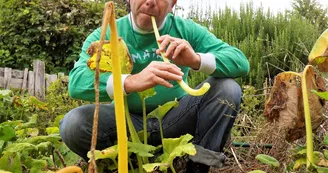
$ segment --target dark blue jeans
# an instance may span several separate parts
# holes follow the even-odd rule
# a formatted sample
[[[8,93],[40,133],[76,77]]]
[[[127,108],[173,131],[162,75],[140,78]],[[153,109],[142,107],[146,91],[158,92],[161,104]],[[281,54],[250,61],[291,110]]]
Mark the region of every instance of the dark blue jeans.
[[[169,138],[179,137],[184,134],[188,133],[194,136],[193,142],[196,146],[197,154],[189,158],[195,162],[202,163],[210,166],[221,167],[225,158],[222,152],[225,144],[229,135],[238,111],[241,99],[241,91],[240,87],[233,79],[225,78],[218,78],[210,77],[204,82],[209,82],[211,86],[210,90],[205,95],[196,97],[188,95],[179,100],[179,107],[171,109],[164,118],[162,122],[164,137]],[[94,109],[95,105],[85,105],[72,110],[66,114],[60,125],[60,133],[63,140],[68,147],[74,152],[87,160],[86,154],[90,149],[91,143]],[[112,104],[100,105],[99,112],[99,121],[97,149],[104,149],[112,145],[117,138],[114,109]],[[148,119],[147,124],[148,132],[150,132],[149,143],[155,145],[161,144],[159,125],[157,119]],[[143,126],[142,119],[142,115],[131,114],[131,118],[137,131],[142,130]]]

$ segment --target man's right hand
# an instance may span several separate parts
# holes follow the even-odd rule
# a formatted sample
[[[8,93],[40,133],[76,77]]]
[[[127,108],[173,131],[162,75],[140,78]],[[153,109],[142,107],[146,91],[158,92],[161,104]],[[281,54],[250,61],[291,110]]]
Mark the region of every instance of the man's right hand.
[[[169,88],[173,87],[173,86],[169,81],[169,80],[173,80],[177,81],[182,80],[182,77],[184,74],[179,67],[174,64],[156,61],[153,61],[144,69],[139,73],[131,75],[126,78],[124,82],[124,88],[126,93],[136,92],[140,92],[153,87],[157,85],[162,85]]]

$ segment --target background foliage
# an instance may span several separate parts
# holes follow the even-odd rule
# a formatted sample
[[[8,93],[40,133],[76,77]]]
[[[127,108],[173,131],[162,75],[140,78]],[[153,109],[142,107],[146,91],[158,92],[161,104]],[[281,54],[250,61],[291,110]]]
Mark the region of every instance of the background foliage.
[[[309,7],[302,7],[303,10],[307,11],[307,14],[304,14],[295,9],[291,11],[286,11],[282,13],[273,14],[270,10],[264,12],[263,8],[254,8],[252,3],[241,5],[238,11],[228,7],[221,9],[216,13],[210,7],[204,10],[200,9],[200,5],[196,3],[193,8],[194,10],[187,15],[194,20],[208,27],[211,32],[224,41],[242,50],[248,58],[251,70],[249,75],[240,79],[240,83],[255,86],[262,89],[266,77],[273,83],[273,76],[282,71],[302,71],[305,63],[307,65],[307,57],[315,41],[320,35],[322,30],[328,27],[327,23],[321,24],[319,19],[309,18],[305,16],[316,16],[320,12],[327,18],[325,11],[319,11],[323,9],[318,3]],[[295,4],[302,4],[301,0],[295,0]],[[203,80],[201,77],[199,81]]]
[[[99,2],[79,0],[0,0],[0,65],[17,69],[22,69],[31,66],[33,60],[40,59],[46,62],[46,70],[49,72],[66,72],[73,67],[74,61],[78,59],[82,44],[88,34],[101,25],[104,2]],[[122,16],[126,14],[124,7],[123,1],[118,1],[120,7],[117,11],[117,17]]]

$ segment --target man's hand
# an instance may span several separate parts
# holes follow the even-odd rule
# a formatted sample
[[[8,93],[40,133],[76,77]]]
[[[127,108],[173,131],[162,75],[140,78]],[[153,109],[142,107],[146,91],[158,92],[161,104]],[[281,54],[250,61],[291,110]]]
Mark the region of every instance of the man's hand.
[[[157,40],[160,44],[160,46],[156,53],[159,54],[164,51],[165,56],[176,64],[179,65],[186,66],[190,67],[195,70],[198,70],[200,66],[200,56],[197,54],[195,52],[189,43],[189,42],[183,39],[172,37],[168,35],[163,35]]]
[[[177,81],[182,80],[182,76],[184,75],[180,68],[174,64],[173,64],[162,62],[155,61],[150,63],[147,67],[137,74],[131,75],[126,78],[124,82],[124,88],[126,92],[127,93],[136,92],[140,92],[153,87],[157,85],[162,85],[170,88],[174,86],[169,82],[169,80],[173,80]]]

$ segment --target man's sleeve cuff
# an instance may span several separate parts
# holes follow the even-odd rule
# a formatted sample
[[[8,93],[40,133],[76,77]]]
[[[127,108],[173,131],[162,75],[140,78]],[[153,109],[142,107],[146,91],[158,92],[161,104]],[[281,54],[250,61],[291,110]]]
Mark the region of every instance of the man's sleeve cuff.
[[[200,55],[201,61],[200,68],[197,70],[192,70],[198,72],[202,72],[206,74],[211,74],[215,71],[216,67],[216,63],[215,56],[211,53],[205,53],[207,54],[202,53],[198,53],[196,54]]]
[[[113,80],[113,75],[110,75],[107,81],[106,89],[108,96],[112,99],[114,99],[114,89],[113,85],[114,87]],[[122,84],[121,85],[123,89],[123,92],[124,96],[128,95],[125,90],[124,87],[124,83],[125,79],[131,74],[122,74],[121,77]]]

